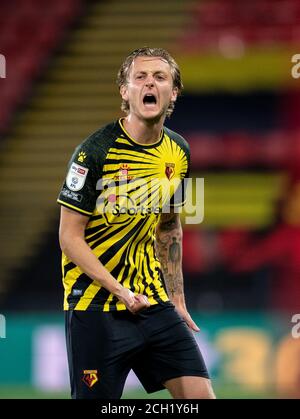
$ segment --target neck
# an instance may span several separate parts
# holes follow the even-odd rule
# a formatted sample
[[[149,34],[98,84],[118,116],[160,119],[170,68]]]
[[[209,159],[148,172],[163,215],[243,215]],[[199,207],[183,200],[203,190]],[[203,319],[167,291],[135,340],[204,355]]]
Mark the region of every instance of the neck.
[[[123,125],[126,130],[135,141],[142,144],[148,144],[150,145],[157,142],[159,140],[163,126],[163,120],[161,117],[159,121],[149,121],[141,120],[137,118],[133,115],[128,115],[123,121]]]

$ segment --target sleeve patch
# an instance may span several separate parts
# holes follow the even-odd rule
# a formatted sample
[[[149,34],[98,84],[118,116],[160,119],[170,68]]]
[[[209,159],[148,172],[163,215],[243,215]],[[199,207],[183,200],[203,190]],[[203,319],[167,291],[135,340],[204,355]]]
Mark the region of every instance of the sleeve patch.
[[[71,199],[77,202],[81,202],[82,200],[82,195],[81,195],[70,190],[66,188],[63,188],[61,192],[61,196]]]
[[[66,178],[66,184],[68,188],[72,191],[80,191],[83,187],[85,183],[89,169],[86,168],[75,163],[72,163]]]

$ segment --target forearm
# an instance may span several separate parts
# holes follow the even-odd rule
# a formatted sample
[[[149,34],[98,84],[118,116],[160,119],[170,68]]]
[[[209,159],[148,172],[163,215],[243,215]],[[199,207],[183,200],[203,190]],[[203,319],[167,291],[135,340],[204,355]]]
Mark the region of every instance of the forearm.
[[[156,253],[161,263],[161,267],[163,274],[168,294],[170,299],[174,304],[177,311],[187,324],[190,329],[196,332],[200,330],[187,311],[185,302],[183,281],[182,266],[182,229],[179,214],[170,213],[172,214],[162,214],[161,219],[156,229]]]
[[[61,238],[61,246],[62,250],[67,257],[75,264],[80,267],[81,270],[92,279],[105,288],[110,292],[117,296],[123,287],[118,282],[102,264],[94,254],[91,249],[86,242],[83,237],[77,236],[72,235],[72,236],[65,235],[65,237]]]
[[[174,219],[170,216],[169,218],[165,216],[165,222],[160,223],[156,231],[156,252],[160,261],[165,283],[169,297],[172,301],[184,305],[184,292],[182,268],[182,229],[179,217]]]

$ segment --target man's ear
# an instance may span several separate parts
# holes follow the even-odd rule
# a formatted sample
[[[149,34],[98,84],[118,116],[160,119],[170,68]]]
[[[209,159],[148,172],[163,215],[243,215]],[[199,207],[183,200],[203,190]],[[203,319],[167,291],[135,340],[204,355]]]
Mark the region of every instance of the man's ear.
[[[178,94],[178,89],[179,88],[175,87],[172,89],[172,93],[171,100],[172,102],[176,102]]]
[[[122,85],[120,88],[120,94],[123,100],[128,101],[128,96],[127,87],[126,85]]]

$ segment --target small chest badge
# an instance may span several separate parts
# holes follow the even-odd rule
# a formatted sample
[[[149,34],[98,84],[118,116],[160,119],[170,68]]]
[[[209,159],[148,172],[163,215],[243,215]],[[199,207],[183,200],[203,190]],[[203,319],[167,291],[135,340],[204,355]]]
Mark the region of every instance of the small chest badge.
[[[129,165],[125,163],[124,163],[120,165],[118,174],[114,176],[114,179],[119,181],[130,180],[134,177],[131,175],[129,175],[129,170],[131,169]]]
[[[168,179],[170,180],[174,177],[175,171],[175,163],[165,163],[166,168],[165,169],[165,173]]]

